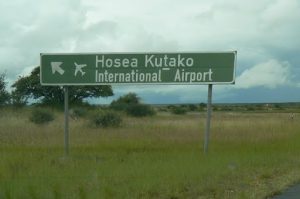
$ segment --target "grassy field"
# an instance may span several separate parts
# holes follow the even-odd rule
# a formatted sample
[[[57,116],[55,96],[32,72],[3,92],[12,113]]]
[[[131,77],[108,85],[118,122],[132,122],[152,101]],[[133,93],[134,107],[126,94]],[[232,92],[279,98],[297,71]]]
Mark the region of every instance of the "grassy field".
[[[70,120],[70,157],[64,157],[63,145],[64,141],[63,128],[63,117],[62,113],[55,112],[56,117],[55,121],[49,124],[40,126],[29,122],[30,109],[14,110],[0,110],[0,198],[6,199],[41,198],[51,199],[68,198],[72,199],[99,198],[167,198],[171,199],[184,198],[268,198],[282,190],[289,185],[300,181],[300,113],[291,121],[287,113],[237,113],[231,112],[213,113],[211,139],[208,155],[203,155],[203,139],[205,119],[205,113],[181,115],[159,114],[153,117],[141,118],[126,118],[121,128],[104,129],[92,127],[86,119]]]

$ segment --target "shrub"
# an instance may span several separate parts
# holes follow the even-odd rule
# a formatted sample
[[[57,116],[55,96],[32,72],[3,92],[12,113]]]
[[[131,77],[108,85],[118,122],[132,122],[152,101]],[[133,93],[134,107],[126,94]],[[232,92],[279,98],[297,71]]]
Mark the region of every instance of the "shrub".
[[[77,108],[70,109],[69,113],[71,117],[74,116],[72,117],[78,118],[83,117],[87,115],[87,111],[86,109],[77,107]]]
[[[45,124],[50,122],[54,120],[54,115],[47,110],[43,109],[35,109],[32,113],[29,119],[30,119],[30,121],[36,124]]]
[[[172,112],[173,109],[177,107],[174,105],[168,105],[167,108],[169,110]]]
[[[154,115],[155,111],[153,110],[151,106],[143,104],[140,102],[140,98],[134,93],[129,93],[125,95],[120,97],[116,100],[112,101],[109,107],[110,108],[117,111],[123,111],[127,113],[129,115],[136,117],[141,117],[145,116]]]
[[[109,108],[116,111],[126,111],[130,105],[122,102],[118,102],[114,101],[110,104]]]
[[[197,111],[198,108],[197,105],[193,104],[189,104],[188,107],[189,110],[192,111]]]
[[[183,115],[181,114],[186,114],[187,111],[186,108],[180,107],[173,107],[171,110],[172,113],[174,114]]]
[[[135,117],[138,117],[151,116],[155,114],[155,112],[153,108],[151,106],[143,104],[133,104],[129,106],[128,107],[126,111],[127,114]]]
[[[163,106],[161,107],[157,107],[158,111],[163,112],[168,112],[168,108]]]
[[[208,106],[204,103],[200,103],[199,106],[200,111],[202,111],[206,109],[207,107]]]
[[[97,127],[105,127],[103,128],[110,127],[117,127],[121,125],[122,121],[120,115],[115,112],[111,111],[99,111],[101,112],[97,112],[91,119],[94,126],[95,125]]]
[[[134,93],[129,93],[125,95],[118,98],[118,99],[111,102],[110,107],[112,109],[120,111],[125,111],[127,110],[129,106],[133,105],[140,104],[140,98]]]
[[[251,106],[248,106],[246,107],[247,111],[255,111],[255,107]]]

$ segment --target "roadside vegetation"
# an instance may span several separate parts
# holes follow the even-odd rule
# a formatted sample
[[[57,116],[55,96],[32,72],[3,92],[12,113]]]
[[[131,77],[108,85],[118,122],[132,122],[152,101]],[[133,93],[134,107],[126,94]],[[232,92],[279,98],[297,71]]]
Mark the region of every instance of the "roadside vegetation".
[[[56,119],[45,125],[37,125],[29,121],[33,108],[27,107],[20,109],[2,107],[0,117],[0,198],[132,198],[262,198],[270,197],[286,187],[300,181],[300,160],[299,156],[300,144],[300,115],[296,113],[293,119],[289,118],[289,113],[277,113],[235,112],[218,111],[213,113],[211,139],[208,155],[203,155],[203,135],[205,120],[205,112],[189,112],[184,115],[176,115],[159,111],[155,116],[141,117],[137,118],[120,112],[123,119],[122,126],[106,128],[101,127],[97,128],[90,125],[89,115],[94,113],[94,109],[86,109],[82,117],[70,120],[70,155],[65,158],[63,150],[63,112],[56,109],[51,110]]]

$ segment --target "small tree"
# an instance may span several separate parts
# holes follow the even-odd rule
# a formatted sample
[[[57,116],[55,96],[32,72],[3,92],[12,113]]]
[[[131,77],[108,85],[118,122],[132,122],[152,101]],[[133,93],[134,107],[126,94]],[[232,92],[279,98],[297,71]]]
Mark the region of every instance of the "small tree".
[[[143,104],[140,102],[140,98],[134,93],[127,93],[129,94],[120,97],[116,100],[112,101],[111,105],[110,103],[110,108],[114,110],[123,111],[127,113],[129,115],[136,117],[140,117],[147,116],[155,114],[155,111],[148,105]]]
[[[128,108],[129,107],[133,105],[140,104],[140,98],[134,93],[129,93],[125,95],[118,98],[118,99],[111,102],[110,107],[111,108],[115,110],[122,111],[126,111]]]
[[[180,106],[176,106],[172,109],[171,110],[171,111],[173,114],[182,115],[187,113],[187,109],[184,107]]]
[[[13,106],[18,107],[22,107],[26,105],[27,103],[28,97],[26,95],[22,95],[20,94],[16,91],[12,91],[11,96],[11,102]]]
[[[189,104],[188,107],[189,111],[197,111],[197,107],[198,109],[197,105],[193,104]]]
[[[7,93],[6,89],[5,74],[4,73],[0,74],[0,106],[8,104],[10,101],[10,96],[8,92]]]
[[[113,111],[107,111],[101,110],[103,111],[99,111],[91,117],[91,121],[94,126],[97,127],[101,127],[105,128],[110,127],[116,127],[120,126],[122,122],[122,117],[121,119],[120,115]]]
[[[201,112],[202,111],[208,106],[206,104],[202,102],[202,103],[199,104],[199,108]]]
[[[134,104],[136,105],[132,105],[127,108],[126,113],[129,115],[136,117],[141,117],[154,115],[155,113],[154,109],[150,106],[145,104]]]
[[[54,115],[50,112],[48,110],[40,109],[34,109],[29,119],[32,122],[36,124],[46,124],[54,120]]]

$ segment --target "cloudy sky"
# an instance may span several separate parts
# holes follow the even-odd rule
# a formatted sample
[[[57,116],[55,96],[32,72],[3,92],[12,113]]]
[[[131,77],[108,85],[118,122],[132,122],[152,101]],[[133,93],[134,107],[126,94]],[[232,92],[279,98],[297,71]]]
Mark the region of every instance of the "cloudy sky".
[[[237,51],[236,85],[219,85],[214,86],[213,97],[213,102],[281,102],[300,101],[300,0],[254,0],[250,1],[232,0],[111,0],[42,0],[38,1],[30,0],[0,1],[0,73],[5,73],[7,80],[10,84],[20,76],[29,74],[33,67],[39,66],[39,53],[92,52],[164,52],[193,51],[197,52],[212,51]],[[207,86],[202,85],[192,86],[123,86],[113,87],[116,96],[135,91],[146,103],[198,103],[206,101],[207,91]],[[99,103],[107,103],[114,98],[101,99]]]

